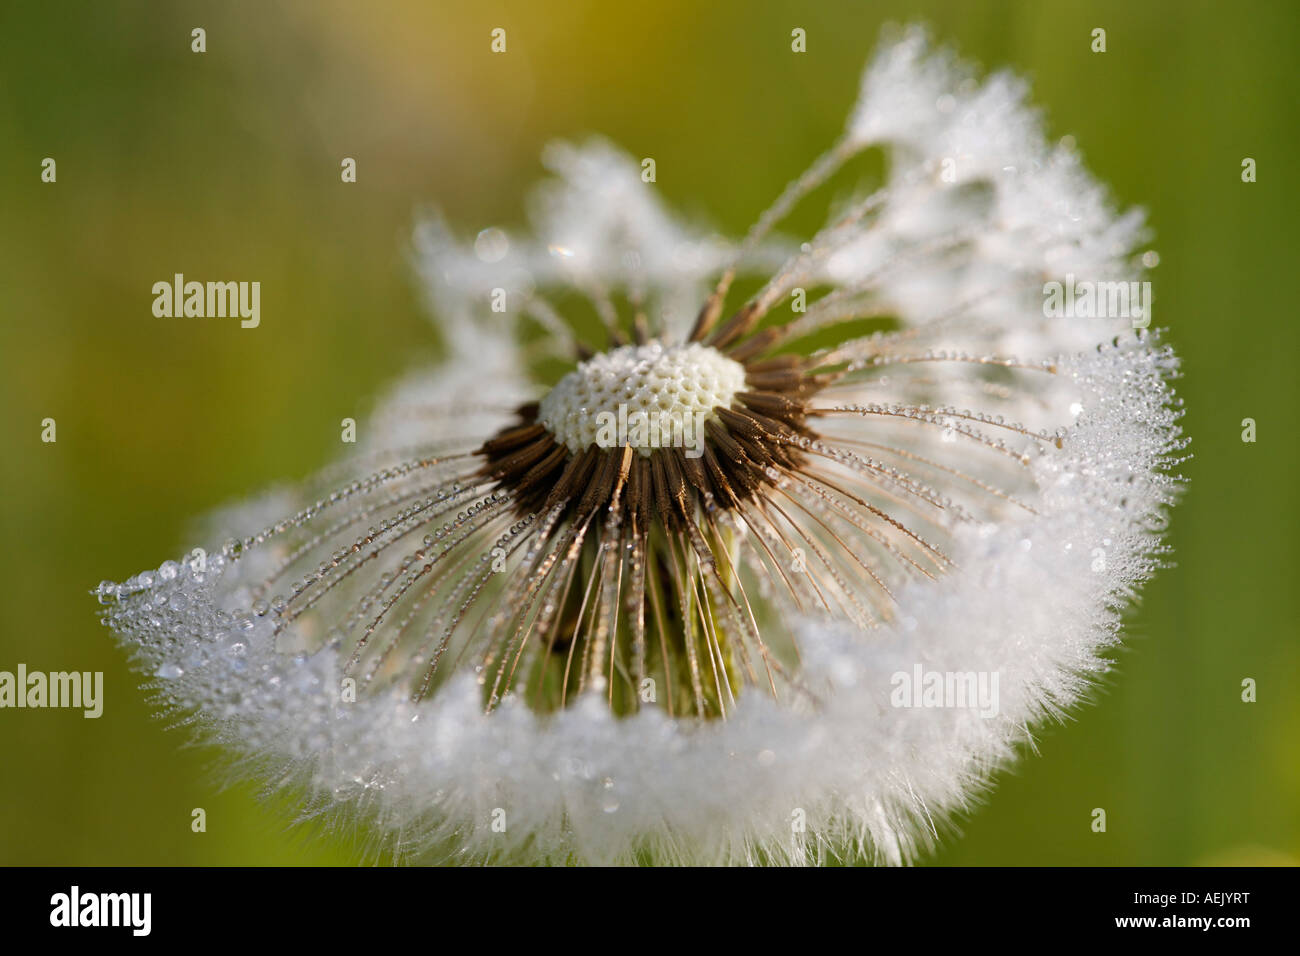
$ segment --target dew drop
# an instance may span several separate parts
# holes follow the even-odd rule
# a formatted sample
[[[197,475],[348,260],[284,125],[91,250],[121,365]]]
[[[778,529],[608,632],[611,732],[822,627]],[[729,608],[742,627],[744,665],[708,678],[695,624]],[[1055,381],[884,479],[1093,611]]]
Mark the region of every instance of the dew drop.
[[[502,261],[509,252],[509,239],[504,231],[495,227],[488,227],[479,232],[474,242],[475,254],[480,261],[487,263],[496,263]]]

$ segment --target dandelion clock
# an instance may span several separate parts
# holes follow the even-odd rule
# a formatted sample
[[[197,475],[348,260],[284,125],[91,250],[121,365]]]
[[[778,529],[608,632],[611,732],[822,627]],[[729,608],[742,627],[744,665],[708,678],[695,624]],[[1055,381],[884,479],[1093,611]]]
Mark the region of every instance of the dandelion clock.
[[[463,242],[438,219],[417,230],[418,263],[448,349],[443,365],[398,383],[364,427],[354,453],[305,482],[218,512],[181,558],[97,591],[105,621],[133,656],[162,710],[236,758],[241,772],[303,797],[303,812],[361,828],[405,861],[600,862],[912,862],[1042,723],[1078,704],[1102,671],[1135,591],[1164,561],[1160,535],[1178,488],[1179,408],[1169,386],[1177,361],[1150,326],[1142,214],[1117,210],[1068,143],[1048,143],[1021,81],[1008,73],[984,77],[915,30],[889,37],[869,64],[843,134],[733,242],[692,226],[663,207],[637,161],[602,141],[550,146],[527,237],[490,228]],[[883,160],[874,188],[837,197],[814,235],[786,235],[787,215],[852,161],[869,153]],[[599,335],[574,332],[577,311]]]

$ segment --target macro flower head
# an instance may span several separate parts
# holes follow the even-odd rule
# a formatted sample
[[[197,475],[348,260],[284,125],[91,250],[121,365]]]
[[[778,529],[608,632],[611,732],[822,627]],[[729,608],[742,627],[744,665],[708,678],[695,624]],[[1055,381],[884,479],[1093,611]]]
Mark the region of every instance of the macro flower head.
[[[1161,532],[1178,488],[1179,410],[1168,384],[1177,362],[1149,326],[1151,306],[1058,314],[1044,305],[1049,285],[1067,283],[1115,305],[1153,263],[1140,211],[1118,212],[1069,142],[1049,144],[1022,82],[1007,73],[985,78],[916,29],[886,39],[866,71],[844,133],[733,242],[668,213],[638,161],[602,141],[550,147],[528,238],[491,227],[463,242],[438,218],[417,230],[416,257],[448,351],[443,365],[400,382],[361,431],[357,451],[315,477],[213,515],[206,538],[180,560],[98,590],[106,621],[134,654],[162,705],[270,781],[308,793],[306,812],[351,814],[404,858],[597,862],[912,861],[1042,721],[1079,702],[1119,636],[1122,611],[1162,560]],[[791,238],[780,227],[853,160],[880,156],[878,182],[837,199],[819,231]]]

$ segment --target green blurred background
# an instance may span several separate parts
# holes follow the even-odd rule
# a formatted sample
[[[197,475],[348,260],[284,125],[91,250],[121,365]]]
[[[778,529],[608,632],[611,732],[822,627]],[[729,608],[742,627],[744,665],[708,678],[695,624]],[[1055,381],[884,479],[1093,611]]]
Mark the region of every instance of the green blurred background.
[[[920,19],[985,67],[1010,65],[1031,78],[1053,135],[1074,134],[1091,167],[1124,204],[1145,204],[1156,232],[1155,317],[1184,358],[1190,489],[1171,526],[1177,564],[1147,588],[1114,673],[1094,703],[1040,736],[1041,755],[1021,761],[934,860],[951,864],[1174,864],[1294,862],[1300,857],[1300,670],[1294,592],[1297,582],[1295,233],[1300,6],[1292,2],[825,2],[814,4],[664,0],[618,6],[595,0],[462,4],[419,2],[118,2],[9,2],[0,7],[0,430],[0,582],[0,669],[104,670],[107,707],[98,721],[71,711],[0,710],[0,864],[128,864],[353,863],[363,858],[353,838],[287,827],[285,810],[260,803],[252,783],[222,788],[213,758],[152,718],[86,591],[102,578],[120,579],[181,553],[188,520],[214,505],[315,469],[338,454],[338,420],[363,414],[386,381],[436,355],[439,344],[409,267],[410,230],[418,207],[435,203],[462,232],[517,223],[545,141],[600,131],[637,156],[656,157],[659,187],[670,204],[736,235],[839,132],[882,23]],[[262,282],[262,327],[244,332],[235,320],[155,320],[150,286],[174,274]],[[507,28],[508,54],[489,53],[489,30]],[[339,182],[343,156],[358,159],[358,184]],[[1240,702],[1242,678],[1258,680],[1258,703]],[[1108,832],[1090,832],[1092,807],[1108,810]],[[207,29],[207,53],[190,53],[190,30]],[[57,159],[57,184],[40,183],[40,161]],[[790,53],[792,28],[807,30],[808,53]],[[207,833],[190,832],[191,808],[207,809]],[[1092,28],[1107,29],[1107,53],[1089,51]],[[1245,156],[1258,160],[1258,183],[1239,180]],[[43,418],[57,419],[57,444],[40,442]],[[1258,420],[1258,442],[1241,442],[1242,418]]]

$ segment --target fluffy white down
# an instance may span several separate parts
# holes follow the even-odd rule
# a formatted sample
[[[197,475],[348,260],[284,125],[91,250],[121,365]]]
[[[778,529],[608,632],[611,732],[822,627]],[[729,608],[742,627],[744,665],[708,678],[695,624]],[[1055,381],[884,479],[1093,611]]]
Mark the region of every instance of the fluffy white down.
[[[1122,335],[1105,322],[1046,323],[1036,300],[1011,296],[971,306],[983,330],[971,345],[1057,360],[1049,401],[1076,414],[1061,443],[1033,459],[1034,513],[956,531],[955,572],[898,594],[903,616],[872,634],[813,618],[800,621],[805,676],[821,692],[820,707],[792,708],[758,694],[746,695],[727,720],[696,726],[651,710],[620,720],[594,699],[547,718],[509,700],[487,716],[473,674],[463,674],[428,701],[413,706],[401,690],[342,703],[339,655],[290,656],[275,648],[269,618],[234,619],[243,599],[230,562],[213,553],[202,568],[172,562],[122,584],[122,594],[148,594],[158,607],[156,618],[109,616],[167,704],[268,778],[307,786],[317,810],[360,814],[405,853],[488,859],[696,862],[812,861],[861,851],[882,862],[905,863],[932,842],[947,816],[979,793],[992,769],[1010,759],[1033,723],[1076,704],[1118,637],[1119,615],[1159,560],[1159,533],[1175,488],[1162,471],[1179,446],[1176,405],[1167,386],[1176,361],[1152,336]],[[964,219],[978,226],[975,251],[960,271],[921,262],[886,290],[905,321],[920,326],[989,275],[1042,271],[1044,255],[1098,279],[1121,269],[1140,232],[1140,217],[1115,215],[1073,157],[1044,146],[1018,86],[1003,78],[963,85],[969,71],[945,54],[931,54],[919,34],[909,33],[871,66],[849,132],[858,141],[892,144],[917,157],[899,171],[891,230],[842,238],[847,255],[813,268],[849,283],[910,236],[948,228],[946,218],[913,213],[906,179],[952,141],[989,169],[1016,163],[1025,175],[1000,182],[988,209]],[[892,707],[892,677],[919,664],[926,670],[998,672],[1000,697],[995,718],[958,708]],[[501,369],[514,363],[506,334],[480,329],[478,341],[423,384],[405,386],[378,420],[404,422],[403,408],[431,398],[470,394],[479,373],[467,358],[488,353]],[[597,263],[609,203],[592,203],[561,191],[550,195],[543,215]],[[636,240],[658,247],[647,281],[676,282],[682,234],[660,211],[628,208],[644,225]],[[228,530],[245,531],[297,505],[281,494],[220,516]],[[454,255],[432,248],[435,296],[453,296]],[[611,160],[603,146],[585,161],[564,153],[570,181],[596,176]],[[953,127],[979,108],[978,141]],[[401,447],[406,434],[396,425],[383,429],[385,447]],[[259,573],[252,554],[238,564],[243,581]],[[515,244],[516,267],[532,253]],[[1041,407],[1031,395],[1025,417]]]
[[[168,697],[184,711],[196,711],[218,739],[268,772],[296,776],[319,797],[319,807],[356,806],[415,856],[456,846],[467,859],[529,857],[625,863],[647,849],[660,861],[813,860],[857,848],[885,862],[904,862],[928,845],[947,813],[964,805],[1036,720],[1070,707],[1104,665],[1098,654],[1115,640],[1119,610],[1150,569],[1164,493],[1142,483],[1169,450],[1176,416],[1167,404],[1170,355],[1134,342],[1079,358],[1063,370],[1086,411],[1064,445],[1035,462],[1045,513],[1020,522],[971,530],[963,541],[956,572],[899,600],[912,611],[894,627],[869,635],[814,619],[803,621],[806,673],[824,692],[821,711],[792,712],[758,694],[747,696],[729,720],[691,729],[651,710],[628,720],[613,718],[597,698],[550,719],[508,702],[488,717],[472,673],[417,707],[400,692],[339,704],[340,661],[329,653],[289,659],[275,651],[263,620],[209,644],[150,644],[136,648]],[[970,709],[912,709],[891,707],[892,675],[918,665],[936,671],[997,671],[1000,675],[999,714],[989,720]],[[201,586],[187,564],[152,575],[154,595],[222,594],[223,559],[213,556]],[[205,627],[212,608],[192,603],[187,611],[195,628]],[[793,814],[802,810],[808,833],[792,832]],[[496,810],[505,811],[506,831],[493,830]]]

